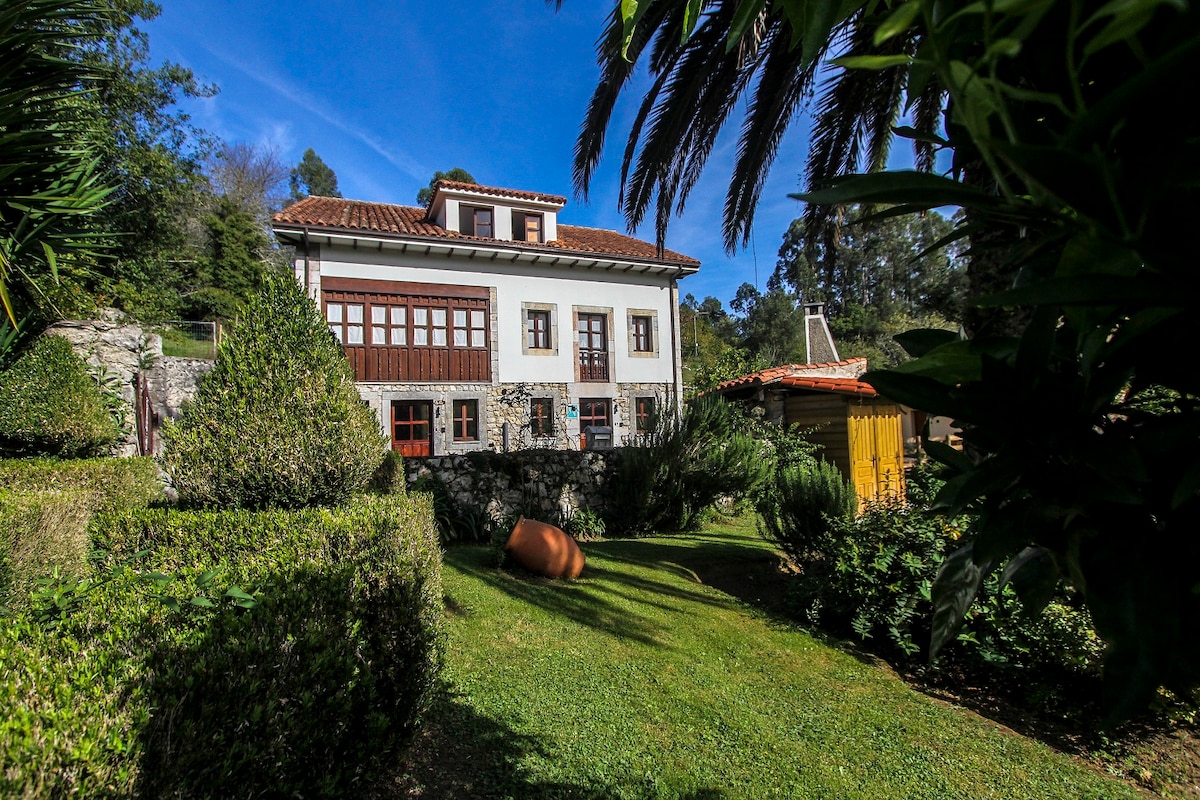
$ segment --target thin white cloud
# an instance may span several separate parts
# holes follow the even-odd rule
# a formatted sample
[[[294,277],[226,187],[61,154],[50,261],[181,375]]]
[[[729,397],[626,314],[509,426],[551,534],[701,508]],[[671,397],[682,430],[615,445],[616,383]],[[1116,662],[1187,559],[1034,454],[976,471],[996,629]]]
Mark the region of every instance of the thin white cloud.
[[[303,91],[291,80],[283,80],[263,69],[260,62],[251,65],[229,54],[213,48],[206,48],[217,59],[292,103],[305,109],[333,127],[358,140],[406,175],[424,183],[431,172],[406,153],[389,147],[377,139],[368,131],[357,127],[348,122],[342,113],[337,112],[325,105],[322,100]]]

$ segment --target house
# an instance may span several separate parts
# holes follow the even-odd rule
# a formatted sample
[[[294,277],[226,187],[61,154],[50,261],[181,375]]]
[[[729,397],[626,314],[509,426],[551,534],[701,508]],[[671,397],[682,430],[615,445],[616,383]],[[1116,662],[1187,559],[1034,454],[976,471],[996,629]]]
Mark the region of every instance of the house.
[[[711,391],[731,400],[743,401],[760,410],[769,421],[815,430],[806,438],[822,446],[822,456],[833,463],[854,487],[861,502],[904,497],[904,421],[909,415],[902,407],[880,396],[874,388],[859,378],[867,369],[866,358],[854,358],[841,361],[812,364],[793,364],[763,370],[721,383]]]
[[[699,270],[697,260],[612,231],[559,223],[565,197],[439,180],[428,209],[335,198],[309,197],[274,215],[272,226],[279,241],[295,248],[295,274],[316,301],[351,361],[363,399],[377,410],[396,450],[407,455],[432,455],[486,449],[505,450],[527,447],[580,448],[590,427],[609,428],[615,443],[646,428],[659,410],[679,402],[681,382],[677,281]]]

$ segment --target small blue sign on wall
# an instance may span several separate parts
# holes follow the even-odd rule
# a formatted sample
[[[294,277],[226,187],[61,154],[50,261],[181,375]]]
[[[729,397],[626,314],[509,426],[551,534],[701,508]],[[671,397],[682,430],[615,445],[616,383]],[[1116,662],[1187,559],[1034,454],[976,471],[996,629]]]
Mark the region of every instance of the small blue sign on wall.
[[[566,415],[568,419],[579,419],[579,406],[576,404],[567,404],[567,413]]]

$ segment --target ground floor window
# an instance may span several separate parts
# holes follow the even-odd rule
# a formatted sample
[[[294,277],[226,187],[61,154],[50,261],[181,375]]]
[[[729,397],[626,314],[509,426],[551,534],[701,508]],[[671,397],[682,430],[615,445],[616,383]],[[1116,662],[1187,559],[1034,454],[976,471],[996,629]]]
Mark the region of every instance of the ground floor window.
[[[610,400],[603,398],[580,398],[580,431],[584,430],[590,426],[611,426],[611,405]]]
[[[531,398],[530,403],[530,422],[531,436],[545,438],[554,436],[553,413],[553,398]]]
[[[478,401],[473,399],[466,400],[454,400],[452,405],[453,413],[453,439],[457,442],[473,442],[479,440],[478,423]]]
[[[639,435],[647,434],[653,431],[656,419],[656,397],[634,397],[634,410],[635,432]]]

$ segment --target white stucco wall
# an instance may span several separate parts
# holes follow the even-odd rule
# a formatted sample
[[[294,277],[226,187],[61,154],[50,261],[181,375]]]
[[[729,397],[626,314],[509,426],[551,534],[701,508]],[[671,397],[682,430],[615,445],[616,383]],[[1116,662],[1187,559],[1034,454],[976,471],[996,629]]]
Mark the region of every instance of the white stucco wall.
[[[495,262],[477,258],[434,256],[430,258],[374,250],[327,247],[321,250],[320,278],[333,277],[490,287],[496,289],[497,330],[493,332],[498,350],[498,379],[502,382],[574,382],[576,333],[573,311],[579,307],[612,309],[610,350],[613,354],[613,373],[609,379],[614,382],[673,383],[675,378],[672,354],[678,335],[672,312],[673,294],[669,277],[606,271]],[[522,303],[553,304],[556,308],[557,353],[552,355],[528,355],[523,352],[526,330]],[[631,355],[628,333],[628,313],[632,309],[656,316],[657,356]]]

